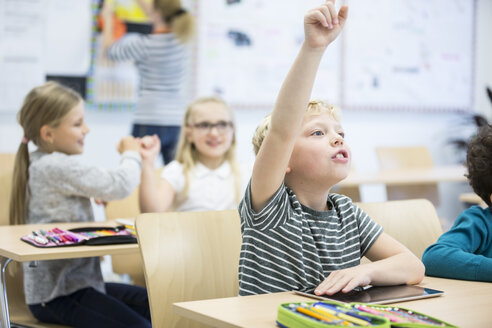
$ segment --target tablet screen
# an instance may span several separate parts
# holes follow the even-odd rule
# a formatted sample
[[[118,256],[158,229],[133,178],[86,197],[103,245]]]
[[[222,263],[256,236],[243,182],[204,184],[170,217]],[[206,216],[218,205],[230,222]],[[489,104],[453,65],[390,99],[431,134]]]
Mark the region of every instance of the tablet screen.
[[[394,286],[372,286],[366,287],[346,293],[339,292],[330,296],[326,295],[322,296],[318,296],[313,293],[295,292],[302,295],[319,299],[327,299],[349,303],[353,302],[368,303],[376,303],[381,304],[392,303],[410,300],[433,297],[443,295],[443,291],[411,285],[398,285]]]

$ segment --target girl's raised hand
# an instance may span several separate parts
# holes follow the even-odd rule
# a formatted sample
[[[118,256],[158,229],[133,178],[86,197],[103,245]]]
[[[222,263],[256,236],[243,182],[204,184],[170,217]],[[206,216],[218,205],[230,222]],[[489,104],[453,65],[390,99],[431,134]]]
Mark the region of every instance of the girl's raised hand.
[[[158,136],[154,134],[154,135],[150,136],[146,136],[140,139],[139,138],[140,147],[141,145],[140,153],[144,161],[150,159],[152,163],[153,163],[156,157],[159,153],[161,148],[161,144],[160,140]]]
[[[304,18],[305,42],[313,48],[323,48],[329,45],[340,33],[346,21],[348,14],[348,7],[345,5],[341,7],[338,14],[335,7],[335,0],[327,0],[326,3],[308,11]]]

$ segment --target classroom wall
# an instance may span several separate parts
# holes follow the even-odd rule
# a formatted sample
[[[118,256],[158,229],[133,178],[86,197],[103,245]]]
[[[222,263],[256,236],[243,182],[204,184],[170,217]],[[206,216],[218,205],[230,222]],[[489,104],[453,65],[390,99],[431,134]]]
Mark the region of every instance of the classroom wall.
[[[407,145],[425,145],[431,150],[434,161],[438,164],[455,164],[457,158],[452,149],[446,142],[448,138],[458,135],[465,136],[473,132],[470,128],[465,129],[461,124],[462,117],[456,114],[448,113],[382,112],[343,112],[342,118],[348,141],[353,153],[353,162],[357,170],[377,170],[377,163],[374,147],[386,145],[402,146]],[[115,147],[121,136],[129,134],[133,114],[125,110],[117,111],[106,111],[90,109],[86,111],[87,122],[91,130],[87,136],[85,153],[81,157],[85,162],[110,168],[118,164],[119,157]],[[486,96],[485,86],[492,87],[492,42],[489,35],[492,30],[492,0],[479,0],[477,14],[476,65],[474,109],[492,119],[492,105]],[[260,119],[268,112],[264,110],[237,110],[236,115],[237,126],[238,157],[241,162],[252,164],[254,157],[250,140],[253,132]],[[440,188],[441,204],[438,209],[439,215],[452,221],[463,208],[458,199],[459,193],[470,189],[465,183],[441,183]],[[14,113],[0,113],[0,152],[15,152],[22,137],[22,132],[16,121]],[[361,189],[363,201],[382,201],[386,200],[384,185],[365,186]],[[102,219],[104,215],[102,209],[96,209],[96,216]]]

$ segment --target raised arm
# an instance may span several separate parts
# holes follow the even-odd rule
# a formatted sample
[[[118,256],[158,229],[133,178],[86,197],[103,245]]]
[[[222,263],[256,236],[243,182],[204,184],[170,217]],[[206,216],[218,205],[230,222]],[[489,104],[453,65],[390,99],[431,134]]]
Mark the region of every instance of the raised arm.
[[[114,34],[114,24],[113,20],[114,12],[114,7],[113,0],[105,0],[101,9],[101,14],[103,21],[102,41],[103,53],[115,42],[113,32]]]
[[[154,164],[156,157],[159,153],[161,145],[158,137],[155,135],[151,137],[148,136],[141,139],[141,149],[140,153],[142,157],[142,168],[141,181],[139,189],[139,205],[142,213],[146,213],[165,212],[170,208],[174,200],[175,192],[171,185],[166,180],[162,179],[156,181]]]
[[[305,41],[281,88],[274,107],[269,131],[263,142],[255,161],[251,183],[251,196],[252,206],[255,211],[260,211],[266,204],[283,182],[291,155],[293,150],[296,138],[300,131],[304,114],[310,98],[313,85],[320,61],[326,48],[340,33],[347,18],[348,8],[344,5],[337,14],[334,4],[335,0],[329,0],[324,4],[307,12],[304,18]]]

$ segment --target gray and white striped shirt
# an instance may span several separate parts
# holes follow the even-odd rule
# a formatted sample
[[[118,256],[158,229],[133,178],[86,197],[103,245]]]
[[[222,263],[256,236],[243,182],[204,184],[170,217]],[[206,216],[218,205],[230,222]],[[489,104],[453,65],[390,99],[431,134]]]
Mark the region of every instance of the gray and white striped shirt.
[[[186,104],[184,97],[184,88],[186,59],[186,46],[179,42],[172,33],[143,35],[134,33],[129,33],[109,48],[107,52],[107,58],[117,61],[126,60],[133,60],[139,73],[139,90],[134,123],[148,125],[181,126]]]
[[[331,210],[324,212],[313,210],[301,204],[292,190],[283,184],[269,202],[260,212],[256,213],[251,208],[250,185],[248,185],[245,196],[238,207],[241,219],[242,243],[239,265],[239,295],[259,294],[294,290],[312,291],[333,271],[359,265],[362,257],[383,231],[382,227],[374,221],[347,197],[339,194],[329,194],[327,202]]]

